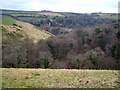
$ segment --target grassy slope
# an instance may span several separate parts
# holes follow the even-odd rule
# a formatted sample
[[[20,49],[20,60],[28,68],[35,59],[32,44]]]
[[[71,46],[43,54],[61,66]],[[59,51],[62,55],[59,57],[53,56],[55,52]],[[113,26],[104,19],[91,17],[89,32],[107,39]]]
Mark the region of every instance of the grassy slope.
[[[43,29],[39,29],[35,27],[35,26],[27,23],[21,22],[18,21],[18,22],[15,23],[23,28],[21,29],[25,31],[22,31],[27,34],[30,38],[39,39],[45,39],[51,36],[53,34],[49,33]]]
[[[10,31],[4,28],[5,27],[0,27],[0,32],[2,32],[2,36],[3,42],[10,42],[22,39],[23,37],[21,34],[17,33],[13,32],[15,33],[11,32],[8,32]],[[0,15],[1,19],[0,17],[0,20],[2,20],[2,25],[7,25],[9,27],[13,25],[14,22],[15,24],[16,20],[13,18],[8,16]]]
[[[2,31],[2,37],[3,43],[7,43],[8,42],[13,43],[15,41],[21,40],[25,38],[22,34],[14,32],[10,32],[7,30],[1,27],[0,26],[0,31]]]
[[[25,37],[23,38],[29,37],[30,38],[39,40],[40,39],[45,39],[51,36],[52,34],[43,29],[39,29],[35,27],[35,26],[28,23],[23,22],[19,21],[16,20],[11,17],[2,15],[1,18],[2,16],[2,25],[1,26],[5,29],[7,30],[6,36],[8,36],[9,33],[9,36],[13,35],[11,36],[16,36],[17,38],[18,34],[20,37],[21,35]],[[14,24],[16,25],[13,25]]]
[[[15,19],[8,16],[0,15],[0,21],[2,21],[2,24],[7,25],[11,25],[17,21]]]
[[[120,82],[118,80],[118,71],[114,70],[79,70],[73,69],[75,70],[59,69],[20,69],[22,68],[16,69],[11,68],[7,69],[3,68],[2,70],[3,76],[3,80],[2,82],[3,88],[113,88],[118,87],[118,85]]]

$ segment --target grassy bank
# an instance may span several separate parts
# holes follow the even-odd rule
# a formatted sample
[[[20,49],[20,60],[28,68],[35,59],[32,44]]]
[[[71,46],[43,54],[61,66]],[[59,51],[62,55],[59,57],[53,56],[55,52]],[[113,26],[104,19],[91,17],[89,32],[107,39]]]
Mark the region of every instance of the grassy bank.
[[[0,20],[1,20],[3,25],[11,25],[17,21],[13,18],[9,16],[0,15]]]
[[[120,84],[119,80],[118,79],[118,75],[119,75],[118,71],[114,70],[80,70],[72,69],[74,70],[62,69],[21,69],[23,68],[16,69],[12,68],[8,69],[9,68],[3,68],[2,71],[3,76],[2,79],[3,79],[2,83],[2,87],[5,88],[114,88],[119,87],[118,84]]]

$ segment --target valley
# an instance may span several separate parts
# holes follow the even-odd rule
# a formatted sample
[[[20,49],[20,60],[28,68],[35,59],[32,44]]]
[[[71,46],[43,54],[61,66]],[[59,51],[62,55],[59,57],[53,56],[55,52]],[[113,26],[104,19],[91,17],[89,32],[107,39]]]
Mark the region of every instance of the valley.
[[[119,21],[120,21],[119,14],[115,13],[104,13],[100,12],[96,13],[84,13],[62,12],[56,12],[47,10],[35,11],[11,10],[4,9],[0,9],[0,19],[3,23],[0,23],[0,32],[2,35],[2,69],[1,67],[2,75],[2,88],[32,88],[53,89],[60,88],[58,89],[67,88],[120,88],[120,84],[119,80],[120,74],[119,72],[120,68],[120,31],[119,29],[120,25]]]

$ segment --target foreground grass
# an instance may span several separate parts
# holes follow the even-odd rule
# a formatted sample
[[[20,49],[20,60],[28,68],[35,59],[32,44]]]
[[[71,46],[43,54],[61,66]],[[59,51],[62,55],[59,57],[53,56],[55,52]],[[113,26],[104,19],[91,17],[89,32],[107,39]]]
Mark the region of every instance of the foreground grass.
[[[118,75],[119,75],[118,71],[114,70],[79,70],[73,69],[75,70],[61,69],[24,69],[18,68],[20,69],[8,68],[3,68],[2,71],[2,87],[5,88],[115,88],[119,87],[118,84],[120,84],[119,80],[118,79]]]

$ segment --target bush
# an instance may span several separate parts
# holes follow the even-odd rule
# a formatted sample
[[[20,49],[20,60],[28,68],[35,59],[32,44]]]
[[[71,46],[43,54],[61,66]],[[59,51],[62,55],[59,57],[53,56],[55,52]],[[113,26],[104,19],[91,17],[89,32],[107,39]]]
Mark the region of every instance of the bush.
[[[51,65],[50,60],[46,58],[42,58],[42,62],[43,66],[45,69],[50,67]]]
[[[96,34],[98,34],[104,31],[100,28],[97,28],[94,30]]]
[[[77,58],[78,59],[70,59],[69,61],[70,67],[68,68],[76,69],[80,69],[80,64],[81,60]]]

